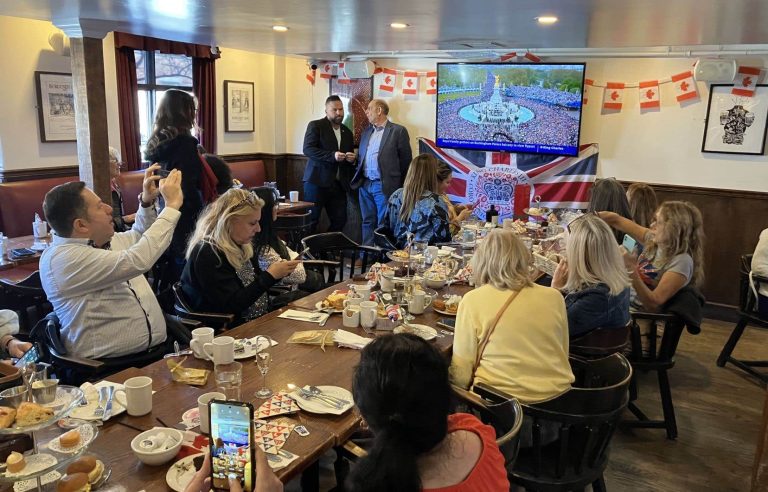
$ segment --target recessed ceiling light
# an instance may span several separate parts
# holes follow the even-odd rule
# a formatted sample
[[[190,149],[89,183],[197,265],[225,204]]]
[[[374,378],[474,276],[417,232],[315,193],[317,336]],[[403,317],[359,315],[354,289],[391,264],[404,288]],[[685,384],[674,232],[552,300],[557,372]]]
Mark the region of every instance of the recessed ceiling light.
[[[404,29],[408,27],[409,27],[409,25],[404,23],[394,22],[390,24],[390,27],[396,29]]]
[[[538,16],[540,17],[536,17],[537,22],[541,24],[553,24],[557,22],[558,18],[555,16]]]
[[[275,31],[280,32],[284,32],[288,31],[288,27],[283,25],[273,25],[272,28]]]

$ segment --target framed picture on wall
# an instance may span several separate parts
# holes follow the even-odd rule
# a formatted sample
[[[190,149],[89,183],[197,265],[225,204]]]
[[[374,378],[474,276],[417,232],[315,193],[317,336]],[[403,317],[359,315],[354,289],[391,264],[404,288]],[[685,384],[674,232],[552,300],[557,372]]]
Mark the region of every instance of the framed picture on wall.
[[[224,85],[225,107],[225,132],[255,132],[254,113],[254,82],[230,81],[225,80]]]
[[[758,85],[752,98],[730,94],[734,85],[712,84],[710,88],[710,93],[701,152],[755,155],[763,155],[766,139],[766,127],[768,120],[768,85]]]
[[[38,114],[41,142],[59,142],[76,141],[75,107],[73,90],[72,75],[67,73],[46,72],[36,71],[35,76]]]
[[[352,130],[354,137],[354,145],[359,147],[361,135],[363,131],[369,124],[365,111],[373,96],[373,77],[358,79],[350,79],[349,83],[339,83],[338,78],[333,76],[330,81],[330,95],[339,95],[344,106],[345,114],[343,124]]]

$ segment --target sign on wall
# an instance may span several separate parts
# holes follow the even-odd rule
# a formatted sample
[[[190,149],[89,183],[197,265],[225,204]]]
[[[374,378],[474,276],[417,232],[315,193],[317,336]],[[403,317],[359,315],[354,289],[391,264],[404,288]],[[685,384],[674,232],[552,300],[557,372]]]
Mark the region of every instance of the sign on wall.
[[[702,152],[761,155],[764,151],[768,118],[768,85],[758,85],[752,97],[732,93],[734,85],[719,85],[713,84],[710,89],[710,94],[702,146]]]
[[[254,115],[254,82],[224,81],[225,109],[225,132],[255,132]]]
[[[72,83],[72,75],[66,73],[44,72],[36,71],[35,75],[37,98],[37,105],[41,142],[53,142],[76,141],[75,104]]]

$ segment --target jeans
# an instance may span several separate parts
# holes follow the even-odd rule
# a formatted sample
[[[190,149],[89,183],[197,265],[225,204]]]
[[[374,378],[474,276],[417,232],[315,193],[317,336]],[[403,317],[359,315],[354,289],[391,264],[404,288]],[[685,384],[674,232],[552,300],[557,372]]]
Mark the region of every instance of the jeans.
[[[347,194],[338,181],[335,181],[331,187],[321,187],[308,182],[304,182],[304,199],[315,204],[311,209],[312,231],[315,232],[321,215],[322,209],[325,208],[330,222],[329,231],[342,231],[346,222],[346,209],[347,205],[346,196]]]
[[[362,220],[362,244],[368,246],[373,246],[374,242],[374,230],[386,223],[388,198],[382,191],[381,180],[370,181],[366,178],[359,190],[359,198]]]

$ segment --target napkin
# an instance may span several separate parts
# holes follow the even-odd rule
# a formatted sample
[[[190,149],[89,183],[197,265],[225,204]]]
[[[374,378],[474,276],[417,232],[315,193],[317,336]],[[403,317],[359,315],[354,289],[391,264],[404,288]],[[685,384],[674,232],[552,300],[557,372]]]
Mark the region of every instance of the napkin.
[[[300,343],[314,345],[320,345],[323,351],[325,351],[325,345],[333,342],[333,330],[309,330],[307,331],[300,331],[296,332],[288,339],[288,343]]]
[[[171,372],[174,381],[196,386],[202,386],[206,384],[207,378],[211,371],[203,369],[186,368],[182,366],[187,357],[178,362],[172,359],[166,359],[167,366]]]
[[[372,339],[363,337],[348,331],[339,329],[333,334],[333,340],[341,347],[346,347],[360,350],[373,340]]]
[[[278,316],[279,318],[290,319],[300,321],[304,321],[314,323],[320,323],[326,320],[331,315],[328,313],[316,313],[296,310],[292,309],[288,309],[282,313]]]

